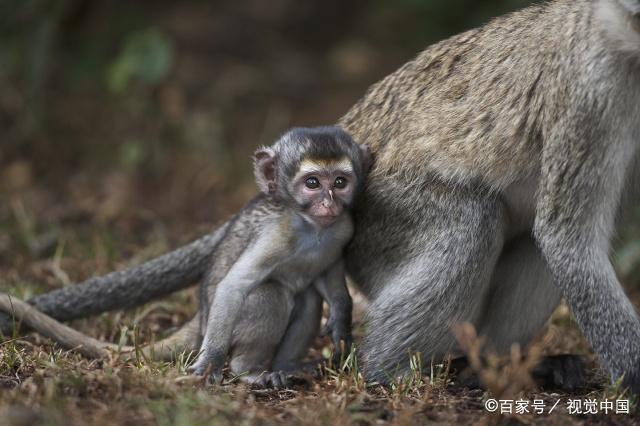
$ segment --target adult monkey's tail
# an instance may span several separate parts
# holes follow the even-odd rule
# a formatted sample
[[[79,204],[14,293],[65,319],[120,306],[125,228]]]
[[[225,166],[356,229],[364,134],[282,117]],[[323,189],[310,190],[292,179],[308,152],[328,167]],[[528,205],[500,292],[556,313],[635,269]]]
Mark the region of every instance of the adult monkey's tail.
[[[117,349],[117,345],[102,342],[85,335],[63,324],[40,312],[28,303],[12,297],[4,293],[0,293],[0,310],[11,313],[18,321],[23,322],[30,327],[36,330],[41,334],[55,341],[67,349],[72,349],[76,350],[88,358],[96,358],[100,359],[107,358],[109,354],[108,349]]]
[[[107,311],[134,307],[188,287],[200,280],[204,274],[209,263],[209,259],[218,243],[226,233],[227,222],[213,232],[171,252],[136,266],[89,279],[79,284],[52,291],[30,298],[27,302],[41,312],[59,321],[66,321],[98,314]],[[15,323],[7,314],[0,312],[0,331],[6,336],[11,334]]]
[[[177,332],[165,339],[140,348],[139,352],[134,346],[122,346],[95,339],[59,322],[51,317],[39,311],[31,305],[19,299],[14,298],[4,293],[0,293],[0,310],[9,314],[18,322],[25,324],[44,336],[49,338],[67,349],[74,350],[86,357],[92,359],[107,359],[113,355],[127,358],[140,357],[156,360],[172,360],[178,353],[197,351],[197,347],[199,327],[199,318],[198,314],[184,325]]]

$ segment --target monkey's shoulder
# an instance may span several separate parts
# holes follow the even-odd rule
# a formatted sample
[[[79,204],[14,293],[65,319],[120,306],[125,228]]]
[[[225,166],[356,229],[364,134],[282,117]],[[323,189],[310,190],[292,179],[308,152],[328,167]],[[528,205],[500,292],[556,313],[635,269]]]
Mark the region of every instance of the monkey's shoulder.
[[[274,204],[269,197],[259,195],[247,202],[244,207],[234,214],[229,221],[229,225],[223,237],[215,249],[216,255],[212,257],[209,269],[210,280],[215,282],[219,281],[244,253],[258,242],[267,238],[273,238],[274,232],[271,231],[278,226],[278,219],[282,217],[284,210],[281,206]],[[277,241],[271,241],[272,245],[276,247],[282,245]]]
[[[239,211],[231,218],[229,228],[222,244],[235,247],[237,252],[243,252],[247,249],[255,246],[264,247],[270,247],[270,252],[277,253],[290,251],[294,242],[294,231],[291,224],[292,209],[272,197],[260,194],[253,198]]]
[[[342,256],[342,250],[353,234],[353,221],[348,213],[342,214],[332,225],[325,228],[319,228],[296,210],[269,196],[259,195],[250,200],[232,219],[230,227],[217,253],[226,253],[226,256],[219,256],[213,261],[220,265],[222,274],[244,254],[255,259],[260,259],[260,263],[276,266],[275,274],[300,283],[319,273]]]
[[[288,209],[286,205],[275,198],[262,193],[260,193],[247,202],[237,215],[240,220],[249,223],[262,224],[271,220],[278,219],[285,215]]]
[[[233,236],[244,239],[255,239],[263,230],[276,226],[286,215],[286,206],[271,197],[261,194],[254,197],[241,208],[231,219],[229,228],[226,237]]]

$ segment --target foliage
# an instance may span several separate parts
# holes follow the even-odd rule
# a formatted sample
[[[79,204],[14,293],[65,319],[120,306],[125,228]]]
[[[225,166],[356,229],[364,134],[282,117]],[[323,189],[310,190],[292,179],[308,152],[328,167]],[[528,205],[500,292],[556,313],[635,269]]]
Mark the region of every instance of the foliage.
[[[122,50],[108,70],[108,87],[115,92],[121,93],[127,88],[134,78],[146,84],[152,86],[159,84],[169,72],[173,56],[171,44],[168,38],[157,30],[151,29],[129,35]]]

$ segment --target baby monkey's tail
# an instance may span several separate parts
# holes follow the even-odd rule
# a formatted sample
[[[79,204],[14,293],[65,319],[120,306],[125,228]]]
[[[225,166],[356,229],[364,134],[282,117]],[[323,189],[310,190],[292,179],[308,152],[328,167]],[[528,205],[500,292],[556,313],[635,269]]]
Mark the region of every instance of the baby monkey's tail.
[[[138,265],[87,280],[81,283],[35,296],[26,302],[41,312],[59,321],[64,321],[87,317],[108,311],[135,307],[193,285],[202,278],[209,264],[209,260],[217,244],[224,236],[228,225],[228,221],[213,232],[171,252]],[[13,323],[8,315],[0,313],[0,332],[5,335],[10,335],[13,330]]]

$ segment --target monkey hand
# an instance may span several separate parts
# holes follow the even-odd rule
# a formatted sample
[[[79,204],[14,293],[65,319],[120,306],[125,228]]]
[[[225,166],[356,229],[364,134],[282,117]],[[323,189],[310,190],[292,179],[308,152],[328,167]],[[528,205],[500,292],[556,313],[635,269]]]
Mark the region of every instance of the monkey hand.
[[[332,360],[334,364],[338,364],[344,361],[344,357],[349,354],[353,340],[352,338],[350,321],[343,321],[335,319],[330,316],[322,332],[322,335],[330,335],[334,346],[334,353]]]
[[[186,370],[191,374],[199,376],[206,376],[208,384],[220,384],[223,378],[222,369],[224,365],[225,357],[220,351],[204,351],[199,356],[194,363]]]

